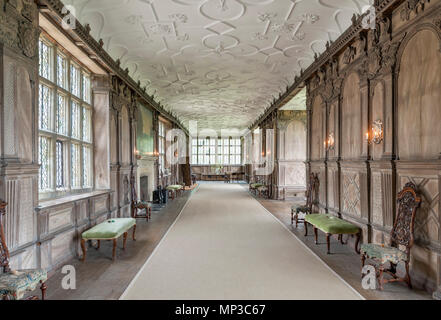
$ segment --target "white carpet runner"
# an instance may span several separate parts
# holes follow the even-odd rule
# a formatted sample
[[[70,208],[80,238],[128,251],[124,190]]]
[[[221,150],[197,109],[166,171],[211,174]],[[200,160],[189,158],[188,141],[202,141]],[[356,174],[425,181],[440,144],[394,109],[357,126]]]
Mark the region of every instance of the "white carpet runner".
[[[191,198],[171,228],[126,290],[121,299],[201,300],[206,299],[222,300],[227,299],[251,300],[274,299],[362,299],[359,294],[331,270],[286,228],[239,185],[219,183],[202,184]]]

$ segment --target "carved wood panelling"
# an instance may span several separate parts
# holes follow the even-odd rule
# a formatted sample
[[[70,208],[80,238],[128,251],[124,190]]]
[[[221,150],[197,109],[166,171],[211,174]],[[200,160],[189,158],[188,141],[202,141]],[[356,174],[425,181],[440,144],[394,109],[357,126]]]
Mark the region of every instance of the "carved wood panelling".
[[[4,72],[4,104],[3,115],[4,119],[3,123],[4,127],[4,149],[3,151],[6,156],[15,156],[17,152],[16,148],[15,125],[15,118],[16,96],[16,72],[17,68],[16,64],[10,58],[6,57],[5,59]]]
[[[356,217],[361,217],[361,207],[360,184],[360,176],[358,172],[350,171],[343,171],[342,174],[342,206],[343,212]]]
[[[401,159],[439,159],[441,150],[441,140],[434,137],[441,137],[441,127],[439,123],[441,116],[441,109],[439,105],[441,98],[441,39],[431,30],[422,30],[413,35],[405,45],[401,59],[398,84],[398,104],[397,108],[398,120],[398,152]],[[414,77],[419,74],[424,74],[424,77]]]
[[[351,159],[358,158],[361,154],[361,150],[362,142],[361,138],[363,134],[360,129],[362,126],[361,103],[360,86],[360,80],[357,73],[352,73],[346,78],[343,93],[343,99],[341,115],[342,116],[341,137],[341,143],[342,157],[346,159]]]
[[[384,189],[382,184],[382,180],[381,173],[377,172],[372,174],[372,211],[372,222],[382,227],[384,223],[383,210],[383,199]]]

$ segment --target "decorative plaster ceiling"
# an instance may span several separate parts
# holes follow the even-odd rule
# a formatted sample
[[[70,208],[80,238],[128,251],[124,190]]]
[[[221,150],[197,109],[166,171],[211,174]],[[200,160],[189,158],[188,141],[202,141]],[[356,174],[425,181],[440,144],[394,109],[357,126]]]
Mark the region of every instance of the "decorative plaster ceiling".
[[[173,112],[187,125],[189,120],[198,120],[198,128],[225,129],[245,129],[271,104],[272,100],[294,82],[294,77],[313,62],[315,52],[319,54],[324,51],[326,42],[336,40],[341,33],[349,27],[353,13],[361,14],[369,8],[369,0],[64,0],[65,5],[73,5],[77,19],[83,24],[90,23],[91,33],[97,40],[103,39],[105,48],[114,59],[120,59],[123,68],[128,68],[132,78],[147,87],[147,92]]]
[[[287,103],[282,107],[281,106],[280,110],[306,110],[306,88],[304,88]]]

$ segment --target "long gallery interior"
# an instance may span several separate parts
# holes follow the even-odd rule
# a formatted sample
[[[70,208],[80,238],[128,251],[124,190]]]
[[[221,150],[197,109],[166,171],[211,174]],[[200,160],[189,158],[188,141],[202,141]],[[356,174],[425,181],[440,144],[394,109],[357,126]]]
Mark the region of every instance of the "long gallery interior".
[[[0,0],[0,300],[343,300],[441,300],[441,0]]]

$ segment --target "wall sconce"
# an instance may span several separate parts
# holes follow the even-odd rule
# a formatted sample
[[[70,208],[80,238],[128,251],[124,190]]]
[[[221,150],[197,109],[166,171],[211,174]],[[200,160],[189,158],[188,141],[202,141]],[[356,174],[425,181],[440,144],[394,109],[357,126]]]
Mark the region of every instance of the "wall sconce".
[[[138,151],[135,147],[134,155],[135,153],[135,158],[139,160],[140,158],[141,160],[141,156],[139,150]]]
[[[365,138],[369,145],[370,144],[375,143],[375,144],[379,144],[383,141],[384,137],[383,127],[383,123],[381,120],[377,120],[373,122],[371,131],[366,133]]]
[[[324,146],[327,151],[332,150],[334,150],[335,141],[334,137],[334,133],[332,131],[328,136],[327,140],[325,140],[324,145]]]

